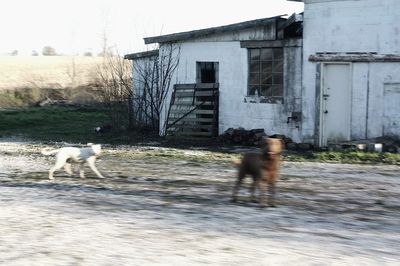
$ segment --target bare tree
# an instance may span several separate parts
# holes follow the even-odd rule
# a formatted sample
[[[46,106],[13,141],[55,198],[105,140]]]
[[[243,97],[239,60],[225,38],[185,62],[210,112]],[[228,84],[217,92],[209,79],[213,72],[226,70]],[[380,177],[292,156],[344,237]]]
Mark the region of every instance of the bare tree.
[[[180,51],[180,47],[173,44],[164,44],[159,50],[158,54],[140,62],[139,60],[133,62],[133,67],[134,73],[133,80],[134,84],[133,103],[133,116],[134,122],[137,127],[149,127],[155,132],[160,132],[160,129],[165,130],[166,122],[162,125],[160,125],[160,117],[163,112],[169,112],[164,108],[169,108],[167,101],[170,94],[171,86],[174,73],[179,64]]]
[[[76,61],[75,56],[76,55],[72,55],[71,58],[71,64],[68,64],[67,66],[66,73],[68,76],[70,80],[70,85],[73,89],[76,85],[77,69]]]
[[[114,55],[108,52],[103,61],[103,63],[98,66],[97,75],[97,83],[100,85],[103,102],[105,105],[110,119],[111,125],[115,132],[132,126],[130,122],[131,111],[132,87],[132,76],[131,65],[118,54]]]

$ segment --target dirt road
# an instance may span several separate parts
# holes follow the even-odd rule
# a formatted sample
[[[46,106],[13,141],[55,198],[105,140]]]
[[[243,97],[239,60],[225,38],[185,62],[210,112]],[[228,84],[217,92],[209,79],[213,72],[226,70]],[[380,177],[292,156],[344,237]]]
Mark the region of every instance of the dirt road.
[[[38,149],[42,146],[2,141],[0,145],[0,265],[204,265],[399,265],[400,227],[400,166],[370,166],[284,162],[278,189],[277,208],[261,209],[247,201],[248,189],[241,190],[241,201],[238,205],[229,202],[235,171],[229,163],[213,162],[203,163],[181,160],[155,158],[141,159],[125,159],[107,154],[98,163],[98,168],[108,177],[104,180],[98,179],[87,169],[88,179],[68,177],[61,173],[56,174],[55,182],[47,180],[47,170],[54,160],[26,150]]]

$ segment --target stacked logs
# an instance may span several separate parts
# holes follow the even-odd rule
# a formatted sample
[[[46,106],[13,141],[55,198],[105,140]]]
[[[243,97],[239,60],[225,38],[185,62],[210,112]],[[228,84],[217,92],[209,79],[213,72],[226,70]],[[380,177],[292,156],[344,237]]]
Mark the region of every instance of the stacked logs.
[[[243,128],[229,128],[222,134],[218,137],[219,141],[220,141],[225,144],[241,145],[248,146],[259,146],[262,139],[262,138],[267,136],[264,130],[265,129],[256,129],[246,130]]]
[[[225,144],[245,146],[252,146],[259,147],[263,138],[268,137],[275,138],[279,138],[283,140],[286,149],[291,150],[300,150],[304,151],[311,150],[314,148],[312,144],[304,143],[296,143],[290,138],[280,134],[268,135],[265,133],[264,129],[256,129],[246,130],[243,128],[229,128],[222,134],[218,137],[219,141]]]

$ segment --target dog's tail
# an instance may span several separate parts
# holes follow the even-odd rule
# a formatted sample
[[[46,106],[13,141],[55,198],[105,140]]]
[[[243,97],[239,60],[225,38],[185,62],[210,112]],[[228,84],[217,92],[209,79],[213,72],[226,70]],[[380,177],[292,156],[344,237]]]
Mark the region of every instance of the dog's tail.
[[[41,150],[41,153],[44,155],[51,155],[56,154],[59,150],[60,149],[53,150],[49,150],[46,148],[45,148]]]

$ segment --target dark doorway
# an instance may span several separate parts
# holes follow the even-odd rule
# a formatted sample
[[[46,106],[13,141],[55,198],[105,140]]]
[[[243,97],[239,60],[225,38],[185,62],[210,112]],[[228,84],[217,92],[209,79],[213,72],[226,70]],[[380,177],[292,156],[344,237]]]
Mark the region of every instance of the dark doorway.
[[[218,83],[218,62],[197,62],[197,68],[196,83]]]

